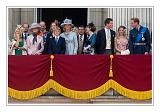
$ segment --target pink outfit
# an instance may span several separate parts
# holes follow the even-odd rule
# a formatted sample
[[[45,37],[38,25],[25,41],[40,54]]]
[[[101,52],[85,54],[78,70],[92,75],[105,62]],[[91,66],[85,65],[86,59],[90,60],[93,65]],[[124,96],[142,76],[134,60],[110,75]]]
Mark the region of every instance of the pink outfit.
[[[123,37],[119,37],[118,39],[116,36],[115,41],[115,46],[116,54],[122,54],[119,52],[124,51],[128,49],[128,39]]]
[[[44,49],[43,41],[43,37],[42,37],[38,35],[37,36],[37,43],[36,41],[33,45],[33,37],[34,39],[33,35],[30,35],[27,39],[27,43],[28,55],[34,55],[38,54],[36,55],[42,54],[42,53]]]

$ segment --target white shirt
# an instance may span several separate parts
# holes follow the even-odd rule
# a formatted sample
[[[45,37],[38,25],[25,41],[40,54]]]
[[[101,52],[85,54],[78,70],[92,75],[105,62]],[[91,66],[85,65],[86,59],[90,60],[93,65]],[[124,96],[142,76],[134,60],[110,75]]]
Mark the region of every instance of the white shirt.
[[[56,36],[54,37],[59,39],[60,36]]]
[[[106,49],[111,49],[111,34],[110,29],[105,28],[106,40]]]

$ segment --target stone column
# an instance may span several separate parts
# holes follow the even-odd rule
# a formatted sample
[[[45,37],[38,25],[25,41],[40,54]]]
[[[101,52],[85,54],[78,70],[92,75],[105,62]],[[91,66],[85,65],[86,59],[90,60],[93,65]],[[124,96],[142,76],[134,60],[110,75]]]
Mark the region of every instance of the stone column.
[[[35,16],[36,13],[34,8],[21,8],[21,24],[26,23],[30,24],[29,25],[34,22],[36,22],[35,17],[36,19],[36,14]]]
[[[21,9],[19,8],[9,8],[8,11],[8,35],[9,39],[12,39],[13,38],[13,34],[16,26],[18,24],[20,24],[21,20],[21,15],[20,17]]]
[[[29,23],[27,24],[31,25],[30,24],[37,21],[36,18],[37,15],[36,8],[9,8],[8,11],[8,35],[10,40],[14,38],[13,35],[14,32],[17,24]]]
[[[97,31],[101,29],[103,26],[102,14],[103,12],[102,13],[102,8],[88,8],[88,23],[93,22],[95,25],[97,29]]]

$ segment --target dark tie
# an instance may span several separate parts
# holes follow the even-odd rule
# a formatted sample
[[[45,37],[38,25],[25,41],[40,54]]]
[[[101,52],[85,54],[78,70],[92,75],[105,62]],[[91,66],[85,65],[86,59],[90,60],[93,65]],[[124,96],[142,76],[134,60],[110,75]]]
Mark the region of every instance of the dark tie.
[[[33,37],[33,45],[36,41],[37,43],[37,36],[35,35],[33,35],[34,39]]]
[[[25,32],[25,41],[27,38],[27,34]]]
[[[80,35],[80,42],[82,42],[82,35]]]

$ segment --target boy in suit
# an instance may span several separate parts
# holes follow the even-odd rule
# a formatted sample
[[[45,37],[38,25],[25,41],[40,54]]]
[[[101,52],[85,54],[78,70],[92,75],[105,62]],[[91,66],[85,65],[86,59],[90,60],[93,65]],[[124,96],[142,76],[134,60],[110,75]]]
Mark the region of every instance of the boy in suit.
[[[61,30],[59,27],[56,27],[55,31],[52,33],[54,33],[54,37],[53,35],[51,36],[50,36],[48,44],[49,44],[48,47],[48,54],[65,54],[66,47],[65,44],[65,39],[64,38],[60,36]]]

